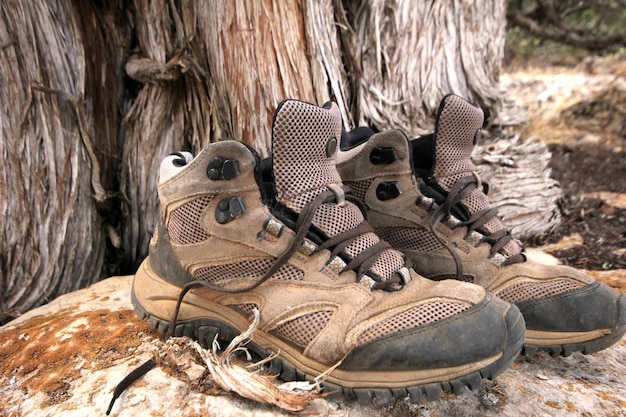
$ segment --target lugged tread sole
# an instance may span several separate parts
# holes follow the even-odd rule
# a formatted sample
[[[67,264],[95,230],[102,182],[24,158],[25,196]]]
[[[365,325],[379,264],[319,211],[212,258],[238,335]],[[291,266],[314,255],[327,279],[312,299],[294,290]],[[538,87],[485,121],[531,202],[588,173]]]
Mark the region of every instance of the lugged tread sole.
[[[567,357],[576,352],[580,352],[584,354],[592,354],[605,349],[611,346],[623,337],[623,333],[617,335],[611,334],[604,337],[585,342],[570,344],[543,346],[530,345],[524,344],[522,351],[522,355],[527,356],[532,356],[541,351],[546,351],[551,357]]]
[[[493,379],[509,367],[519,354],[522,348],[522,335],[525,330],[525,325],[520,314],[513,314],[510,310],[507,319],[511,338],[502,356],[496,361],[482,369],[464,376],[447,381],[403,388],[356,388],[342,387],[336,384],[326,381],[321,384],[329,399],[338,399],[342,397],[350,400],[354,400],[363,405],[373,405],[377,407],[383,407],[388,405],[395,399],[402,399],[408,396],[413,404],[419,403],[424,399],[428,401],[438,400],[444,392],[459,395],[468,389],[473,390],[481,387],[483,379]],[[219,321],[208,318],[200,318],[177,324],[174,332],[175,336],[186,336],[198,341],[200,345],[206,348],[210,346],[215,338],[223,342],[228,342],[240,334],[237,330]],[[298,370],[290,363],[279,357],[275,357],[269,364],[270,371],[276,374],[284,381],[303,380],[314,381],[316,376],[303,373]],[[169,326],[169,322],[150,315],[141,305],[138,301],[133,287],[131,293],[131,299],[137,316],[142,320],[147,319],[150,327],[165,334]],[[262,358],[266,357],[274,352],[264,350],[252,342],[245,346]]]

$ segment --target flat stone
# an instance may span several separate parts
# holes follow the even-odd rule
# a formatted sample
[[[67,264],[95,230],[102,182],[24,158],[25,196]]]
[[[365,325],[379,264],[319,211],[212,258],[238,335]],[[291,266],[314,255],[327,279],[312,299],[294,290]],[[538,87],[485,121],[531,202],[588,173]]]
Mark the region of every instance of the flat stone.
[[[561,264],[560,260],[547,252],[547,251],[542,248],[526,248],[525,252],[529,260],[535,262],[546,265],[557,265]]]
[[[549,253],[558,251],[571,249],[575,247],[580,246],[584,244],[584,240],[582,236],[578,233],[573,234],[562,238],[557,242],[552,244],[545,245],[537,249]]]
[[[606,191],[600,191],[596,192],[583,194],[585,198],[589,198],[602,200],[606,204],[612,207],[623,209],[626,209],[626,193],[617,193]]]
[[[30,311],[0,328],[0,416],[103,416],[111,399],[114,388],[129,372],[154,355],[162,344],[161,336],[149,328],[145,321],[139,321],[132,310],[129,294],[132,276],[109,278],[82,290],[61,296],[46,305]],[[518,416],[562,416],[579,415],[608,416],[624,415],[626,408],[626,338],[614,346],[592,355],[574,354],[566,358],[553,358],[543,353],[527,358],[520,358],[494,382],[484,381],[481,388],[460,395],[446,394],[439,401],[411,404],[408,400],[401,400],[388,407],[363,406],[351,401],[318,399],[313,401],[306,411],[313,415],[338,416],[443,416],[447,415]],[[114,416],[160,415],[165,416],[286,416],[290,414],[275,407],[245,399],[210,385],[202,387],[187,382],[163,366],[155,368],[126,390],[111,409]]]

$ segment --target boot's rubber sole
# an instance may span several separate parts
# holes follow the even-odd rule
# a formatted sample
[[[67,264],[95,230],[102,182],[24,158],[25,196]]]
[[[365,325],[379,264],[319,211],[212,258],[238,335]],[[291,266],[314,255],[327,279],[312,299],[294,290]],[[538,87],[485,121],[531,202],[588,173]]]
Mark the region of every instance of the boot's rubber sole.
[[[566,357],[570,355],[574,352],[580,351],[584,354],[591,354],[607,348],[614,344],[622,338],[626,332],[626,296],[621,294],[617,300],[619,316],[614,327],[610,329],[605,329],[583,332],[558,332],[540,331],[527,329],[524,343],[523,354],[527,356],[533,355],[539,351],[546,351],[552,356],[562,356]]]
[[[438,399],[443,392],[462,393],[466,388],[473,389],[480,387],[483,378],[493,379],[509,367],[521,351],[525,326],[522,316],[517,309],[510,309],[505,317],[509,337],[504,351],[500,354],[474,363],[456,367],[430,369],[414,371],[399,370],[395,372],[334,370],[323,383],[324,391],[330,393],[331,398],[340,396],[355,399],[362,404],[388,405],[394,398],[403,398],[409,395],[412,402],[417,404],[423,398],[429,401]],[[205,288],[189,292],[182,303],[174,332],[175,336],[187,336],[199,342],[204,347],[210,346],[216,336],[221,342],[228,342],[246,330],[249,325],[249,319],[233,308],[209,300],[201,295]],[[151,270],[148,258],[141,265],[134,278],[131,296],[135,312],[140,319],[147,319],[151,327],[166,333],[181,289],[163,280]],[[247,347],[262,358],[276,352],[280,354],[270,362],[270,369],[284,381],[301,380],[312,380],[335,364],[323,364],[305,356],[296,348],[270,333],[256,328]],[[147,290],[139,293],[135,288]]]

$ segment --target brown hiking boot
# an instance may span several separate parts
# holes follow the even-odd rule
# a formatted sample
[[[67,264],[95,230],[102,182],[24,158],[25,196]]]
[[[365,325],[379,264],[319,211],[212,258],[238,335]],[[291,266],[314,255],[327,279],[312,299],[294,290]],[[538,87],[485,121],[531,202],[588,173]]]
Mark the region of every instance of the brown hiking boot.
[[[275,351],[280,353],[271,366],[285,380],[312,378],[341,362],[324,383],[325,390],[342,392],[365,403],[387,404],[392,398],[409,395],[415,403],[424,395],[430,400],[438,398],[442,391],[458,391],[479,386],[483,377],[494,378],[515,359],[523,343],[524,323],[517,308],[491,295],[479,286],[451,281],[436,282],[421,277],[405,265],[405,257],[376,236],[351,195],[345,194],[335,164],[336,147],[341,134],[341,115],[335,103],[320,107],[291,99],[278,106],[273,123],[272,160],[261,162],[256,152],[240,141],[213,142],[192,160],[190,153],[170,156],[163,161],[158,188],[162,213],[148,255],[135,276],[132,297],[137,314],[164,332],[175,314],[177,318],[173,333],[187,335],[209,345],[216,335],[227,342],[248,328],[255,308],[260,312],[260,321],[248,347],[263,357]],[[203,284],[182,297],[180,311],[174,312],[182,288],[198,282]]]
[[[606,348],[620,339],[626,330],[626,296],[582,272],[566,266],[545,266],[527,260],[522,247],[504,227],[491,207],[470,158],[476,133],[483,123],[483,110],[458,97],[450,95],[442,99],[434,134],[410,141],[399,130],[375,134],[367,128],[359,128],[343,135],[337,167],[345,184],[364,202],[368,211],[368,220],[379,236],[407,255],[418,273],[434,280],[453,278],[478,284],[504,300],[517,305],[524,316],[526,324],[525,353],[530,354],[542,349],[554,355],[566,356],[575,351],[590,353]]]

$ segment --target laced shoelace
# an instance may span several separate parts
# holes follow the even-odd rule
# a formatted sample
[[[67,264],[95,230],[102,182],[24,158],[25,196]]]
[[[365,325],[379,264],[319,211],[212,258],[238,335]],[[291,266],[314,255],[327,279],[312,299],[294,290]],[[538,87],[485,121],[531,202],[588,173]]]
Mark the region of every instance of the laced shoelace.
[[[455,250],[436,232],[436,224],[440,222],[444,221],[452,215],[451,210],[477,188],[483,189],[477,174],[473,174],[457,180],[449,192],[443,204],[437,207],[429,218],[429,227],[431,232],[440,243],[449,251],[455,262],[457,274],[457,279],[461,280],[463,272],[462,262]],[[500,252],[513,238],[508,230],[504,228],[493,232],[487,231],[483,226],[496,216],[498,211],[497,208],[486,208],[470,215],[468,219],[464,221],[460,221],[450,228],[467,227],[467,236],[476,230],[479,233],[483,236],[476,245],[479,245],[486,242],[490,245],[490,256]],[[507,257],[501,265],[503,266],[526,261],[524,254],[518,253]]]
[[[321,204],[336,202],[343,205],[344,199],[356,205],[364,213],[363,203],[351,194],[344,194],[343,189],[338,197],[338,190],[333,188],[321,193],[304,207],[296,222],[296,234],[294,239],[286,250],[265,273],[262,277],[246,288],[229,289],[204,281],[197,280],[189,282],[183,286],[179,294],[174,311],[164,338],[166,340],[173,337],[183,299],[189,291],[202,287],[221,292],[236,293],[249,291],[259,286],[277,272],[295,253],[304,241],[311,227],[314,216]],[[365,249],[349,261],[341,273],[351,270],[357,271],[357,283],[367,273],[382,253],[392,246],[386,242],[381,240],[375,244]],[[328,262],[345,249],[356,238],[367,233],[374,233],[374,229],[365,221],[354,228],[338,234],[330,238],[317,247],[314,253],[326,249],[333,248]],[[116,387],[106,413],[109,415],[116,400],[129,386],[156,366],[156,361],[151,358],[129,373]],[[371,289],[392,291],[397,290],[404,285],[404,278],[398,273],[385,280],[372,277],[375,282]],[[405,258],[405,266],[410,268],[409,260]]]

